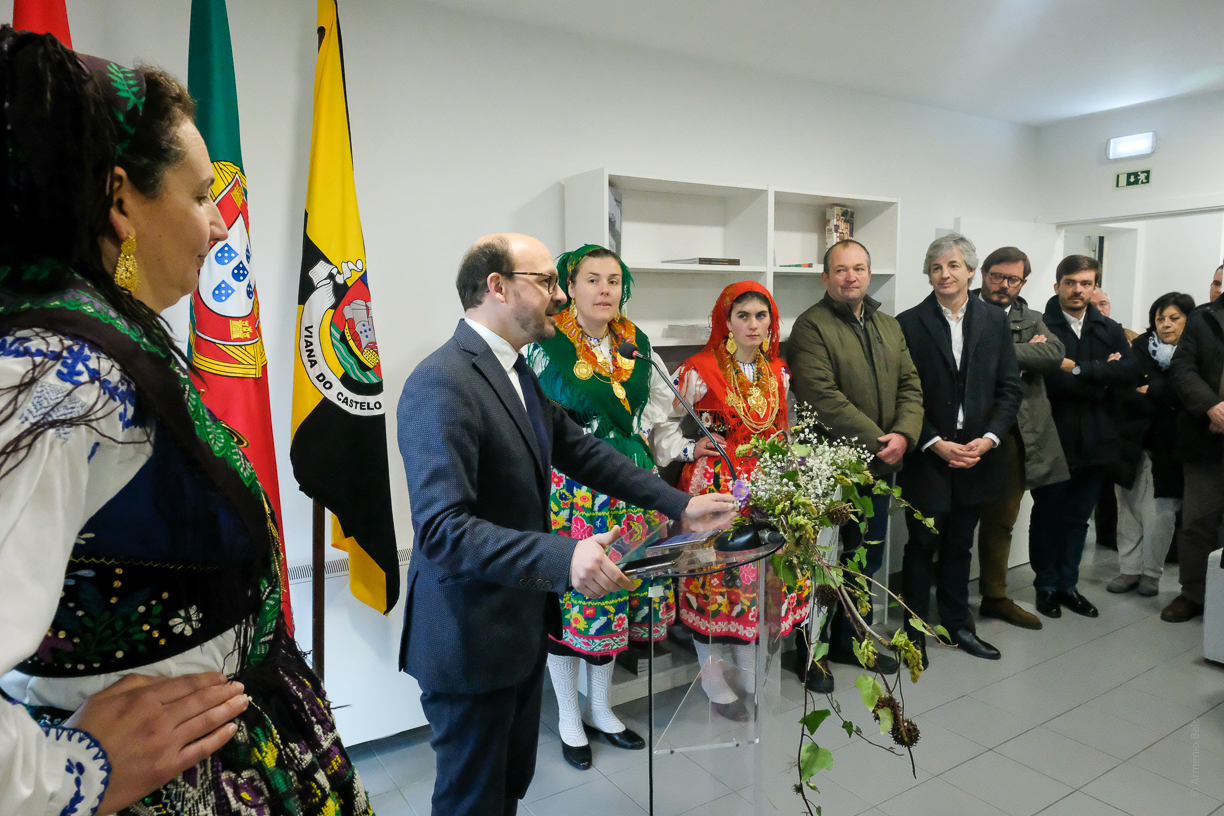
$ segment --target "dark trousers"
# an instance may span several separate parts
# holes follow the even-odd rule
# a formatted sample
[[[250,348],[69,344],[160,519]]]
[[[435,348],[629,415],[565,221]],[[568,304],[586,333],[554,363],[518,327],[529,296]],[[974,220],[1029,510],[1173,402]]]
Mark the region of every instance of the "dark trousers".
[[[1071,469],[1069,480],[1048,485],[1032,490],[1033,501],[1029,537],[1030,563],[1036,574],[1034,585],[1038,591],[1072,591],[1077,589],[1079,573],[1090,517],[1097,503],[1104,472],[1098,465]]]
[[[867,529],[865,535],[856,522],[845,524],[840,531],[842,550],[841,560],[843,564],[851,560],[860,546],[865,548],[866,561],[862,573],[873,578],[882,566],[887,546],[888,515],[891,501],[891,494],[870,496],[874,515],[867,520]],[[835,612],[827,617],[821,636],[822,641],[829,644],[831,652],[853,655],[853,641],[856,635],[854,626],[842,605],[838,604]],[[862,619],[869,624],[873,622],[873,610],[869,609]],[[894,477],[890,476],[886,480],[892,485]],[[886,575],[883,583],[887,583]]]
[[[983,598],[1001,599],[1007,597],[1007,575],[1013,531],[1025,490],[1025,465],[1021,445],[1017,440],[1017,432],[1013,430],[1003,440],[1002,453],[1006,461],[1006,496],[1000,500],[983,504],[977,542],[980,568],[979,587]]]
[[[950,631],[963,628],[975,630],[973,617],[969,607],[968,588],[975,528],[979,520],[981,505],[953,504],[951,511],[926,515],[933,521],[938,532],[934,532],[908,514],[906,519],[909,538],[904,550],[903,567],[903,599],[911,611],[920,618],[929,622],[930,588],[934,577],[936,585],[936,598],[941,623]],[[933,560],[938,554],[938,572],[936,576]]]
[[[1205,464],[1188,464],[1184,465],[1184,489],[1182,511],[1182,526],[1178,540],[1179,575],[1182,595],[1201,605],[1204,600],[1209,554],[1218,548],[1219,532],[1224,513],[1224,467],[1221,463]]]
[[[430,745],[435,750],[437,775],[432,800],[432,816],[513,816],[534,775],[539,732],[543,677],[547,652],[542,642],[537,661],[528,677],[516,685],[479,694],[452,694],[434,691],[423,692],[421,698],[423,709],[433,731]]]

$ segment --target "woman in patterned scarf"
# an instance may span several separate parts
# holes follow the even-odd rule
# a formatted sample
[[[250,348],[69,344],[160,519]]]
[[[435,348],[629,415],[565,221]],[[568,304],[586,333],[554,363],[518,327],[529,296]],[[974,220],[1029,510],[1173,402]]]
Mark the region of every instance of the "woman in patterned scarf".
[[[557,258],[560,281],[571,303],[557,318],[554,337],[523,350],[548,397],[565,407],[575,421],[644,468],[654,469],[654,460],[645,437],[654,425],[666,418],[672,397],[665,381],[648,365],[620,356],[618,346],[627,340],[647,355],[651,352],[648,337],[620,312],[631,295],[632,274],[612,250],[589,244]],[[549,639],[549,670],[559,705],[559,724],[564,759],[581,770],[592,766],[587,734],[596,735],[617,747],[638,751],[646,746],[642,738],[624,725],[610,709],[608,699],[614,656],[632,644],[647,642],[652,626],[656,640],[666,639],[668,625],[675,620],[674,593],[668,580],[663,596],[650,603],[648,581],[630,593],[622,590],[592,600],[571,589],[562,597],[562,639]],[[579,540],[620,526],[623,538],[612,554],[643,539],[649,528],[666,521],[655,512],[634,507],[577,482],[554,470],[550,500],[553,531]],[[577,680],[580,660],[587,662],[587,711],[578,711]]]
[[[788,429],[787,400],[789,373],[779,354],[779,324],[777,307],[767,289],[756,281],[743,281],[724,288],[711,313],[711,336],[703,349],[680,366],[674,378],[681,395],[693,405],[705,425],[725,448],[741,480],[748,478],[756,466],[755,456],[738,457],[737,448],[755,436],[766,437]],[[749,713],[723,674],[721,661],[712,659],[710,644],[731,645],[747,692],[752,693],[755,681],[753,648],[759,632],[759,606],[757,596],[757,563],[707,577],[681,579],[678,602],[680,621],[692,631],[701,668],[702,686],[716,711],[732,720],[747,721]],[[660,467],[678,459],[685,462],[678,487],[695,495],[712,492],[733,493],[734,479],[717,450],[704,438],[686,439],[679,428],[686,411],[678,404],[671,409],[669,421],[658,428],[652,443]],[[778,586],[779,599],[771,599],[769,608],[779,616],[780,630],[770,635],[784,636],[807,617],[810,586],[805,578],[798,588]]]
[[[0,713],[0,812],[10,816],[108,813],[244,816],[370,814],[369,800],[339,740],[322,687],[294,645],[282,613],[277,527],[253,469],[226,428],[207,411],[159,314],[195,289],[203,259],[228,233],[210,194],[214,176],[204,142],[193,123],[194,104],[180,82],[156,69],[133,70],[65,50],[54,38],[3,28],[0,34],[0,363],[0,674],[6,674]]]

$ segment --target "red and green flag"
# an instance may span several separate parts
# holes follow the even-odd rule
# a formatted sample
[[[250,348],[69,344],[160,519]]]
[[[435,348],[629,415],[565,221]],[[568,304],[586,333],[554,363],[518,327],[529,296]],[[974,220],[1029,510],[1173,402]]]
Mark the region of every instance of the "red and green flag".
[[[64,0],[13,0],[13,13],[12,24],[14,29],[29,31],[42,34],[53,34],[66,48],[72,48],[68,19]]]
[[[271,419],[267,371],[251,245],[247,189],[241,153],[238,103],[230,33],[225,0],[192,0],[187,84],[197,103],[196,123],[209,151],[215,178],[211,194],[229,230],[228,238],[211,247],[191,301],[189,349],[205,404],[228,426],[257,473],[280,524],[281,507]],[[280,554],[285,617],[292,625],[283,543]]]
[[[298,301],[297,346],[294,369],[290,458],[301,490],[333,513],[332,544],[349,553],[350,589],[358,599],[385,614],[395,605],[399,591],[399,566],[391,504],[382,371],[373,320],[369,274],[355,189],[340,28],[335,0],[318,0],[318,44],[302,261]]]

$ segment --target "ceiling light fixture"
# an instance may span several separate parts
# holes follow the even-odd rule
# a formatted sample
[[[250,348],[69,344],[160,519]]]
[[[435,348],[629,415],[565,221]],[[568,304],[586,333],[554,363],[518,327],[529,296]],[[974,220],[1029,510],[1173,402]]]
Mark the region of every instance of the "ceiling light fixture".
[[[1108,141],[1107,155],[1110,160],[1115,160],[1150,154],[1154,152],[1156,145],[1156,133],[1154,131],[1113,138]]]

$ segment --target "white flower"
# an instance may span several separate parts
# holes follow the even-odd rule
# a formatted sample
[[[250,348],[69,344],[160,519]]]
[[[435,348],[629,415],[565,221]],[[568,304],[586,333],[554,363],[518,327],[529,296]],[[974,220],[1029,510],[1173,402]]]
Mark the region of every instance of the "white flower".
[[[190,636],[194,630],[198,629],[203,615],[198,611],[197,607],[193,605],[188,610],[179,610],[177,616],[169,621],[172,631],[177,634],[181,634],[185,636]]]

